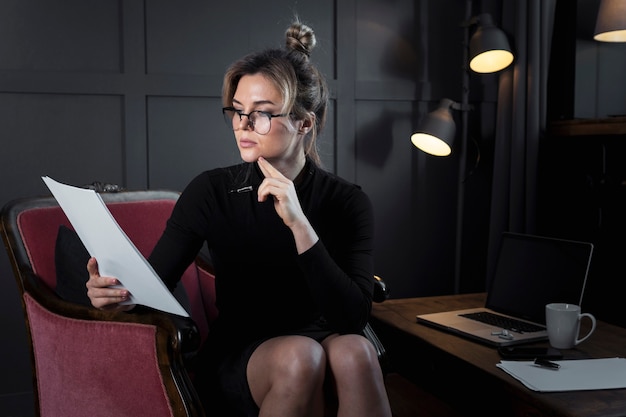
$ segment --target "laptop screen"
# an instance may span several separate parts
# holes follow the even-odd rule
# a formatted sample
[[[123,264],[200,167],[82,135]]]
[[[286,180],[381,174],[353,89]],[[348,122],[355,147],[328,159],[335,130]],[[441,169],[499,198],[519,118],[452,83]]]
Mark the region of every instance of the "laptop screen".
[[[591,243],[504,232],[496,266],[488,293],[486,306],[493,310],[534,322],[545,324],[545,305],[552,302],[560,302],[581,305],[593,247]]]

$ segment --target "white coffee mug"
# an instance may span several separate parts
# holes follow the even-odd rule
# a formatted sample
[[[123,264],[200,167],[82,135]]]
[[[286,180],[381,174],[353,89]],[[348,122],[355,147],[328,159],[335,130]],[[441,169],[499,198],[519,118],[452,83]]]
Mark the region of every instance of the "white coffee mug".
[[[596,327],[596,319],[591,313],[581,313],[581,309],[578,305],[563,303],[551,303],[546,305],[545,309],[546,317],[546,324],[550,345],[558,349],[569,349],[574,347],[588,338],[594,331]],[[579,338],[580,326],[580,322],[585,316],[591,320],[591,328],[584,337]]]

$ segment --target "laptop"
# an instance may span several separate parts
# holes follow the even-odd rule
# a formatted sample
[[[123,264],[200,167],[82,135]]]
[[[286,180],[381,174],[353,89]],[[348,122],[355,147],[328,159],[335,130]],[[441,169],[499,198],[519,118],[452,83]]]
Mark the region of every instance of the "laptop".
[[[593,250],[593,243],[506,232],[502,236],[495,269],[487,294],[485,307],[417,315],[418,322],[466,337],[493,346],[508,346],[546,340],[548,335],[545,326],[545,305],[552,302],[561,302],[582,305],[582,301]]]

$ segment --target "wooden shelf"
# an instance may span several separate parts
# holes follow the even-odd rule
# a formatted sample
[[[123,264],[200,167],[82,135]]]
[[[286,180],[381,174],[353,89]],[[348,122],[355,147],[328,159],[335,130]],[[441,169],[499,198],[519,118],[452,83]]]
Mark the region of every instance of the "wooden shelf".
[[[626,135],[626,116],[613,117],[600,119],[579,119],[556,121],[550,122],[549,127],[549,133],[553,136],[586,136],[609,135]]]

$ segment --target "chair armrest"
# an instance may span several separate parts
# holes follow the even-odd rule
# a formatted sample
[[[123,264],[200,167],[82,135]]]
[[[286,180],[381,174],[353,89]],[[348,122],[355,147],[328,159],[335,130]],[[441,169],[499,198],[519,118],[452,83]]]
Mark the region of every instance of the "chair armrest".
[[[373,301],[379,303],[385,301],[389,296],[389,291],[387,286],[384,281],[380,276],[374,275],[375,283],[373,295]]]
[[[64,374],[81,375],[86,374],[105,375],[119,363],[124,364],[132,363],[145,371],[132,376],[136,380],[131,391],[118,392],[113,400],[110,394],[101,399],[106,402],[118,402],[128,409],[134,407],[133,394],[143,381],[142,375],[146,376],[159,374],[164,391],[159,391],[159,384],[153,379],[146,381],[145,394],[157,400],[165,396],[175,416],[203,416],[202,407],[188,372],[189,363],[185,361],[199,349],[199,333],[192,319],[139,306],[131,312],[118,312],[102,310],[64,301],[40,281],[38,277],[29,272],[24,276],[25,290],[22,298],[31,341],[31,354],[33,358],[33,370],[37,375],[37,381],[42,377],[48,384],[48,390],[40,392],[37,396],[46,395],[50,398],[50,389]],[[118,354],[113,353],[109,360],[115,357],[114,364],[105,365],[105,369],[85,358],[80,348],[71,359],[72,349],[63,349],[54,357],[46,353],[55,349],[56,343],[47,329],[57,326],[62,337],[85,341],[100,339],[98,347],[110,345],[120,349]],[[55,369],[54,360],[66,365],[78,363],[84,371],[66,366],[62,374]],[[123,373],[126,368],[113,371]],[[62,333],[67,329],[72,335]],[[33,343],[33,338],[38,339],[39,343]]]
[[[36,300],[49,310],[60,315],[77,319],[95,321],[112,321],[153,325],[163,330],[170,336],[170,343],[173,350],[183,355],[192,355],[196,353],[200,346],[199,332],[192,318],[179,316],[143,306],[137,306],[130,312],[117,312],[97,309],[66,301],[57,296],[53,291],[43,284],[39,278],[30,272],[27,272],[24,281],[25,286],[24,290],[32,294]]]
[[[185,361],[194,356],[198,351],[200,347],[200,336],[199,331],[195,323],[191,317],[185,317],[172,314],[161,311],[144,306],[136,306],[132,311],[117,313],[111,318],[111,321],[117,321],[132,322],[146,324],[150,324],[161,327],[173,336],[172,343],[172,347],[179,351],[183,356]]]
[[[363,330],[363,334],[373,345],[376,351],[377,356],[382,370],[385,375],[389,367],[389,359],[386,350],[384,346],[369,323],[368,322]]]
[[[205,272],[209,274],[215,276],[214,269],[211,259],[208,258],[205,254],[201,252],[196,256],[195,261],[196,266]]]
[[[363,334],[373,345],[376,351],[383,374],[387,373],[390,366],[390,362],[388,355],[384,346],[369,323],[368,322],[363,330]],[[372,302],[380,303],[386,300],[389,295],[389,291],[384,281],[380,276],[374,275],[375,282]]]

